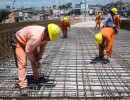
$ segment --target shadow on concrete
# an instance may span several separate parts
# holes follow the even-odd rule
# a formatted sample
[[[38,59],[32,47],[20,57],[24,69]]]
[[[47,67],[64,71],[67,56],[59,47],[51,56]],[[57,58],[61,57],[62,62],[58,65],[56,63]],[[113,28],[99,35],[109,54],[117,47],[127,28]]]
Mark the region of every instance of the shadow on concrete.
[[[27,75],[27,77],[29,89],[40,90],[42,88],[40,87],[48,88],[52,88],[56,86],[54,83],[55,80],[54,79],[50,79],[48,78],[50,77],[46,76],[45,75],[46,81],[38,83],[35,82],[34,79],[33,75]]]
[[[39,90],[44,87],[45,88],[52,88],[56,86],[56,84],[54,84],[55,79],[54,81],[54,79],[49,79],[48,75],[47,77],[45,76],[47,80],[48,81],[36,83],[34,79],[33,75],[27,75],[28,87],[30,90]],[[15,88],[19,88],[19,85],[17,84],[15,84]]]
[[[96,57],[90,61],[90,64],[98,64],[96,63],[106,64],[110,63],[110,60],[104,60],[104,59],[97,56],[98,57]]]

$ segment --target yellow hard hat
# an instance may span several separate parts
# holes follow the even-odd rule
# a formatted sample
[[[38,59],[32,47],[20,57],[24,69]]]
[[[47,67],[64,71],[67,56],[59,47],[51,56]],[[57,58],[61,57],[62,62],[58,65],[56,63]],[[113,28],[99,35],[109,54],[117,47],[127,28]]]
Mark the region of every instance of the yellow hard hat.
[[[99,16],[101,16],[101,13],[98,13]]]
[[[112,8],[111,10],[114,14],[118,14],[118,10],[116,8]]]
[[[100,44],[101,44],[103,39],[102,36],[102,34],[98,33],[95,35],[95,39],[99,45]]]
[[[63,20],[66,24],[68,22],[68,18],[64,17]]]
[[[52,23],[48,25],[48,29],[49,37],[51,41],[56,41],[56,40],[58,37],[60,33],[60,29],[58,25]]]

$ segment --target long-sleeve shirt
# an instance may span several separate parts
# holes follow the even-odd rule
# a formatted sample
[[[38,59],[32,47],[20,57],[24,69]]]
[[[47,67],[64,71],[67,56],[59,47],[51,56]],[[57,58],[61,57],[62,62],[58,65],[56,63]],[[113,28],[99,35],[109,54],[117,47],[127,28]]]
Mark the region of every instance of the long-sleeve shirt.
[[[112,47],[114,43],[115,38],[115,34],[113,28],[110,28],[107,27],[103,28],[100,32],[104,38],[107,44],[106,51],[108,57],[110,57],[112,52],[111,51]]]
[[[114,23],[114,19],[111,15],[110,12],[103,22],[103,25],[107,27],[114,27],[115,26]]]
[[[18,40],[21,45],[25,46],[25,53],[27,57],[31,62],[35,62],[36,61],[34,52],[37,47],[40,46],[40,48],[39,53],[43,53],[46,45],[47,45],[47,41],[44,40],[45,32],[44,34],[45,27],[40,26],[36,25],[32,25],[34,26],[28,26],[20,30],[16,33],[16,36]]]

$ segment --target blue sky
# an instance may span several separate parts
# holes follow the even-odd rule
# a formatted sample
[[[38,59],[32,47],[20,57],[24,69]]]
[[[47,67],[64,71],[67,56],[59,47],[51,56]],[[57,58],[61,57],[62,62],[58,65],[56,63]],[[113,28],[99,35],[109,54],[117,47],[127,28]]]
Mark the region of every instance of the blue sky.
[[[25,7],[33,7],[31,6],[36,7],[49,6],[49,7],[53,5],[59,5],[59,1],[60,1],[60,4],[65,4],[69,2],[72,2],[74,7],[75,4],[81,3],[79,2],[84,2],[85,0],[15,0],[14,6],[13,4],[14,0],[0,0],[0,8],[5,8],[7,4],[8,5],[12,7],[21,8],[22,6]],[[107,4],[111,2],[115,2],[119,0],[86,0],[89,5],[90,4],[104,4],[102,5]],[[130,3],[130,0],[121,0],[124,1],[129,1]]]

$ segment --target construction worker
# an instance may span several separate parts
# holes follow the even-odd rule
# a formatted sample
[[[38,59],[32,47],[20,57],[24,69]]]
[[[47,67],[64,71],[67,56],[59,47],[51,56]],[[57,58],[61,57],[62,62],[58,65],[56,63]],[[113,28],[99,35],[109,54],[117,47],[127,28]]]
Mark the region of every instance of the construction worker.
[[[52,24],[48,24],[47,27],[37,26],[39,25],[28,26],[19,30],[15,35],[16,47],[15,52],[17,57],[18,67],[18,74],[20,90],[21,95],[27,95],[27,87],[28,87],[26,75],[27,71],[26,67],[27,61],[26,57],[27,58],[30,60],[32,68],[34,79],[37,82],[45,81],[45,79],[43,74],[41,74],[40,66],[41,66],[39,61],[42,57],[44,51],[48,41],[55,41],[58,37],[60,33],[60,29],[58,25],[51,23]],[[39,47],[39,51],[38,49]]]
[[[117,14],[114,20],[115,25],[117,29],[120,29],[120,16],[118,15]]]
[[[69,22],[68,18],[64,17],[62,21],[61,19],[60,26],[62,30],[63,36],[63,38],[67,38],[68,30],[68,26],[70,30],[71,25],[70,24],[70,20]]]
[[[118,14],[118,10],[116,8],[112,8],[110,11],[110,12],[103,22],[103,27],[112,27],[114,30],[116,35],[117,33],[118,35],[118,32],[115,26],[114,21],[114,16]]]
[[[115,36],[114,29],[109,27],[106,27],[102,29],[99,33],[95,35],[95,39],[99,45],[99,57],[105,59],[103,60],[108,60],[108,57],[109,59],[112,55],[112,51],[114,50],[112,50],[115,38]],[[106,54],[104,54],[104,49],[106,49]]]
[[[95,31],[98,26],[98,31],[100,29],[100,25],[102,20],[101,12],[100,14],[99,12],[95,19],[96,24],[95,29]]]

